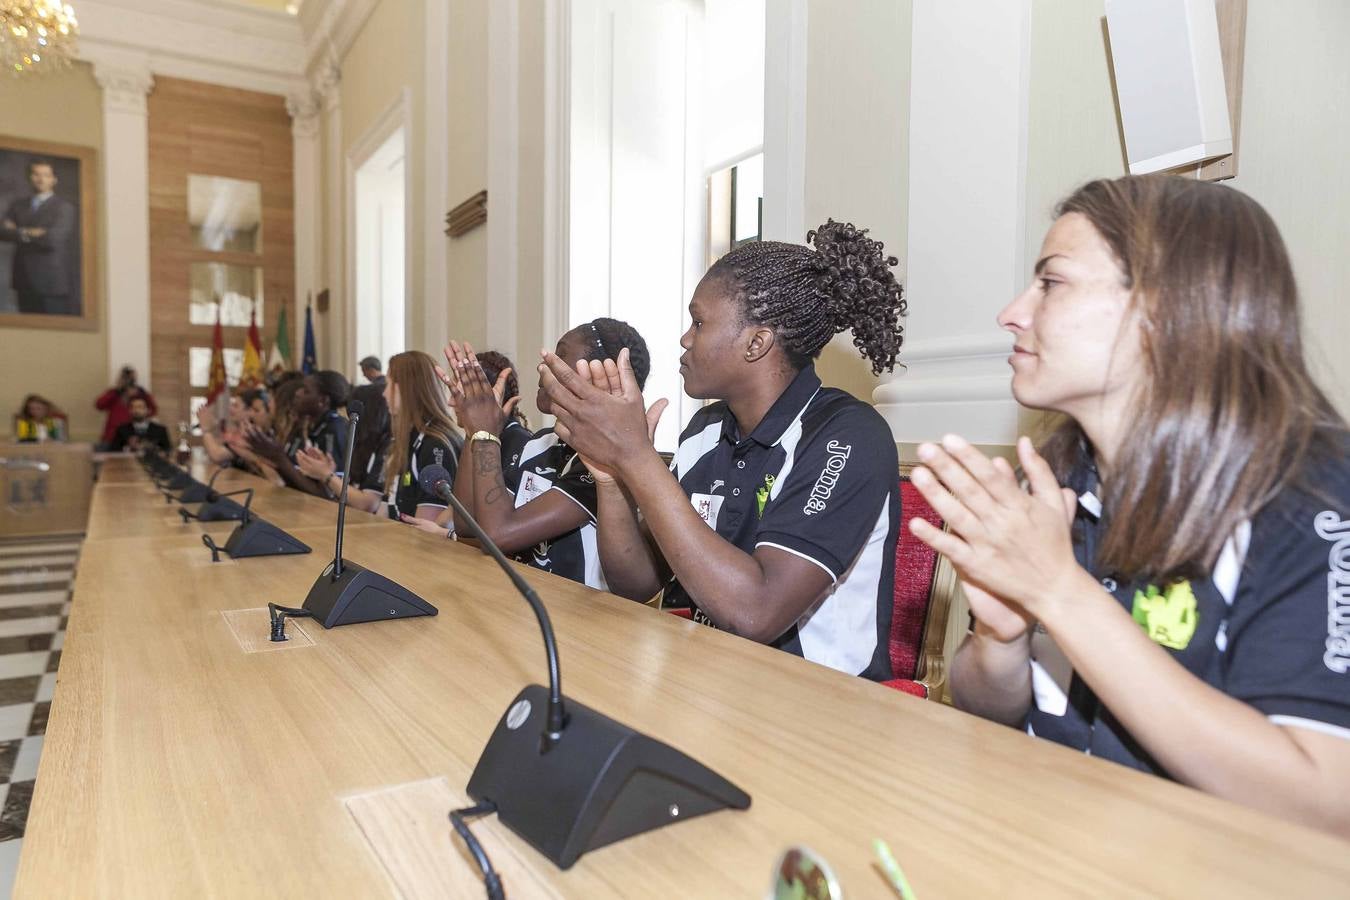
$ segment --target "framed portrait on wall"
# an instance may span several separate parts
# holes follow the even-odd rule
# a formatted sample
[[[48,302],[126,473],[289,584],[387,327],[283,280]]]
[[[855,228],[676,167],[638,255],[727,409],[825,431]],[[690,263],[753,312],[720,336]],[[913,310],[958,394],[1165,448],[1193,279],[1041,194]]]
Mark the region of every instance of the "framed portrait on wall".
[[[96,203],[98,197],[94,148],[0,136],[0,326],[92,330],[97,327],[100,287],[97,271]]]

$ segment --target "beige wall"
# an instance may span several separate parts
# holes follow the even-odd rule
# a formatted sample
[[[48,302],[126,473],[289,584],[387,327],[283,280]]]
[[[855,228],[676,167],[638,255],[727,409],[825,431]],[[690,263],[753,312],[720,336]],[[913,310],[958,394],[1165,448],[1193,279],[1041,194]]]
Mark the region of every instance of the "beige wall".
[[[805,218],[809,229],[832,218],[866,227],[901,261],[898,274],[904,281],[908,210],[908,142],[911,0],[811,0],[808,14]],[[847,330],[825,348],[817,368],[826,385],[840,387],[869,402],[878,381],[853,345]]]
[[[544,334],[544,207],[545,29],[544,0],[525,0],[521,4],[519,26],[519,86],[518,207],[517,212],[518,258],[517,290],[518,306],[515,359],[522,397],[521,405],[533,423],[541,421],[536,407],[538,350],[544,346],[553,347],[560,335]]]
[[[1350,36],[1350,4],[1342,0],[1303,0],[1297,3],[1249,0],[1238,174],[1230,183],[1263,204],[1279,226],[1293,258],[1303,303],[1305,344],[1315,373],[1343,415],[1350,417],[1350,258],[1345,248],[1350,238],[1350,173],[1345,162],[1350,155],[1350,118],[1345,111],[1350,99],[1350,58],[1346,56],[1345,39]]]
[[[342,160],[347,161],[356,147],[406,90],[408,94],[410,127],[405,137],[405,167],[409,179],[408,218],[414,225],[406,237],[409,252],[405,274],[407,320],[411,325],[405,341],[410,348],[426,348],[421,326],[424,319],[424,244],[421,238],[421,225],[425,220],[426,193],[424,173],[425,135],[423,4],[400,0],[380,0],[341,62],[341,92]],[[320,363],[345,372],[355,369],[355,361],[330,357]],[[344,204],[350,203],[345,171],[343,177]],[[348,333],[356,325],[348,322]],[[349,293],[355,285],[345,284]]]
[[[448,109],[443,111],[449,122],[449,164],[447,188],[451,208],[487,187],[488,108],[487,103],[488,51],[488,0],[453,0],[451,10],[451,35],[446,51],[449,57]],[[447,319],[449,335],[481,344],[486,336],[487,246],[487,227],[479,227],[461,237],[447,240],[447,254],[449,311]]]
[[[1270,0],[1249,0],[1237,179],[1226,182],[1261,202],[1277,222],[1289,247],[1302,291],[1307,349],[1322,383],[1344,414],[1350,414],[1350,355],[1343,349],[1350,330],[1350,255],[1343,250],[1350,231],[1350,176],[1345,165],[1350,123],[1342,108],[1350,92],[1350,65],[1339,42],[1350,32],[1350,5],[1340,0],[1307,0],[1293,5]],[[1082,181],[1098,177],[1117,177],[1125,172],[1102,25],[1103,0],[1035,0],[1033,5],[1027,179],[1027,273],[1049,224],[1052,205]]]
[[[99,328],[94,332],[21,328],[0,328],[4,377],[0,379],[0,413],[8,436],[10,419],[27,393],[42,393],[68,412],[73,438],[95,440],[102,431],[103,415],[93,408],[94,399],[107,386],[108,356],[102,276],[107,271],[102,221],[97,223],[100,282],[92,288],[100,303]],[[94,176],[99,187],[99,208],[103,208],[102,167],[102,94],[87,65],[77,64],[66,72],[42,77],[6,78],[0,94],[0,133],[9,136],[93,147],[99,152]]]

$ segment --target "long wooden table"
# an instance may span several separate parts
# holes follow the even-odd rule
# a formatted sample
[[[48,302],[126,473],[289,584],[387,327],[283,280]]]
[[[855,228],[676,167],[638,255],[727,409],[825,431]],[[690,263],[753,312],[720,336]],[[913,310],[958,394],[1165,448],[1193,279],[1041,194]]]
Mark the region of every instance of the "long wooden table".
[[[531,613],[490,561],[467,547],[353,513],[346,556],[394,577],[440,607],[438,617],[323,629],[301,622],[314,646],[245,654],[222,612],[277,603],[298,604],[323,564],[332,526],[310,523],[292,529],[315,554],[209,563],[195,528],[174,534],[140,526],[163,507],[147,485],[100,485],[78,569],[74,600],[14,896],[391,896],[393,865],[378,854],[343,800],[371,791],[443,777],[460,796],[489,733],[522,685],[545,680],[543,652]],[[524,571],[549,606],[559,638],[565,693],[691,754],[752,794],[752,808],[693,819],[595,851],[563,873],[496,823],[491,845],[517,863],[510,896],[764,897],[775,858],[790,844],[805,844],[829,860],[849,897],[889,896],[872,860],[871,839],[887,839],[920,896],[1343,896],[1350,881],[1350,844],[1179,787],[533,570]],[[332,515],[332,504],[257,484],[259,512],[282,508],[320,520]],[[443,836],[442,854],[475,881],[471,861],[452,843],[443,808],[416,826]],[[94,533],[121,519],[122,535]]]

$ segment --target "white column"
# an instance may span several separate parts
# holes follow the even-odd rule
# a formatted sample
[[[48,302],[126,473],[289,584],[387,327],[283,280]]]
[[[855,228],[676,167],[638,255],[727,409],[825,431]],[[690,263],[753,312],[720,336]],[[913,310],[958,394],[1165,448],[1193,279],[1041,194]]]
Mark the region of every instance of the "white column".
[[[424,195],[422,203],[423,274],[422,285],[423,319],[421,323],[408,322],[405,332],[409,349],[416,346],[436,357],[448,336],[448,249],[444,218],[450,206],[448,194],[449,140],[449,54],[445,53],[450,31],[450,0],[425,0],[425,68],[422,117],[423,139],[418,147],[413,145],[413,135],[407,135],[409,165],[421,155]],[[408,236],[410,243],[417,232],[415,228]]]
[[[488,128],[487,305],[486,344],[514,360],[521,359],[516,343],[517,336],[519,132],[519,0],[496,0],[490,5],[488,47]]]
[[[805,183],[808,5],[807,0],[767,0],[765,25],[764,184],[763,239],[804,243],[806,238],[805,205]]]
[[[1020,290],[1025,224],[1025,167],[1031,1],[1017,0],[991,4],[977,0],[914,3],[909,134],[910,147],[907,293],[910,305],[906,343],[900,358],[908,370],[886,378],[873,394],[878,409],[886,416],[899,442],[929,440],[954,431],[980,444],[1012,444],[1016,439],[1018,408],[1010,393],[1010,373],[1006,362],[1013,340],[995,326],[995,314]]]
[[[320,365],[355,376],[356,360],[346,358],[353,355],[348,346],[348,334],[354,334],[354,323],[348,321],[345,293],[345,226],[347,218],[344,202],[345,154],[343,144],[341,109],[340,73],[333,63],[323,70],[318,80],[317,91],[321,96],[326,122],[326,133],[324,139],[324,157],[327,181],[325,186],[327,221],[326,287],[329,291],[329,310],[326,321],[328,335],[321,334],[316,312],[316,346],[320,348]]]
[[[288,96],[286,102],[288,112],[292,118],[294,200],[295,292],[288,315],[293,359],[289,362],[297,368],[302,357],[305,298],[322,287],[320,264],[323,247],[322,219],[320,214],[322,158],[319,100],[313,93],[306,89]]]
[[[143,384],[151,385],[148,145],[147,95],[154,83],[148,66],[111,67],[100,63],[94,66],[94,75],[103,91],[103,176],[106,200],[102,225],[106,243],[107,322],[109,383],[115,382],[122,365],[134,365]]]

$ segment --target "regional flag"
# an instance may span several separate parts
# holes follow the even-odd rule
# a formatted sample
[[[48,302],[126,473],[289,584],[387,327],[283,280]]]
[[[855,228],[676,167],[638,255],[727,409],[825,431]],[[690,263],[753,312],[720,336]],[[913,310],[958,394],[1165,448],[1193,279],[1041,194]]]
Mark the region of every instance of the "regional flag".
[[[291,352],[289,341],[286,304],[283,300],[279,310],[277,328],[268,361],[268,369],[273,372],[281,372],[290,368]]]

